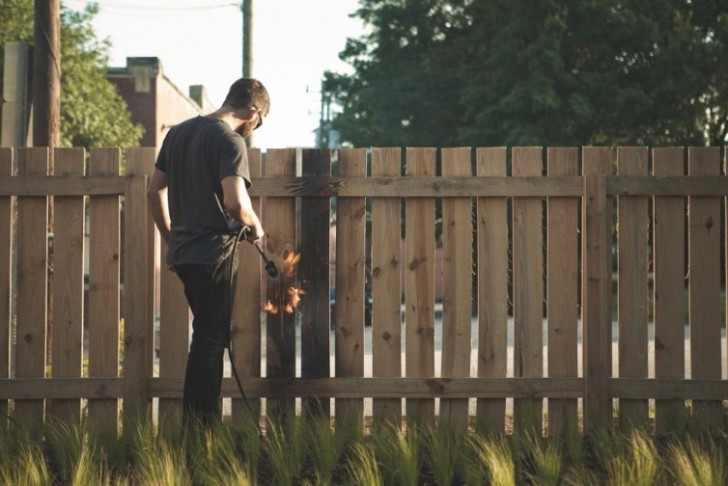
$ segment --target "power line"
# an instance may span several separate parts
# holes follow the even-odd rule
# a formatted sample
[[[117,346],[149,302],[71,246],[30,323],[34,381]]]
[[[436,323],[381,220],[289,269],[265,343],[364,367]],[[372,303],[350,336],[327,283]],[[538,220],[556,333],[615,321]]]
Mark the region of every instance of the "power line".
[[[67,0],[67,3],[78,3],[86,5],[96,4],[103,9],[114,9],[122,11],[129,11],[135,14],[145,15],[151,12],[162,13],[174,13],[195,12],[211,10],[230,7],[240,7],[240,3],[230,3],[211,5],[185,6],[154,6],[138,4],[139,5],[131,5],[127,3],[121,3],[104,1],[82,0]]]

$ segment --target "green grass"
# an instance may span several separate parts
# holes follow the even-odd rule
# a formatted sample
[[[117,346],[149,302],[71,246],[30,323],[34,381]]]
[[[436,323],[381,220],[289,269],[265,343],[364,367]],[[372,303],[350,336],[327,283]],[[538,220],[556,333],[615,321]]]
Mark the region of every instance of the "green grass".
[[[702,486],[728,484],[728,440],[724,430],[720,435],[686,434],[657,440],[645,430],[600,430],[585,438],[577,432],[547,439],[536,435],[508,436],[461,428],[445,423],[374,424],[365,434],[360,422],[342,420],[336,427],[326,415],[305,413],[301,416],[268,417],[261,433],[256,424],[225,424],[208,431],[188,431],[172,419],[159,427],[141,423],[123,437],[111,431],[98,431],[85,424],[71,426],[61,423],[50,423],[42,430],[8,421],[0,431],[0,484],[27,485],[65,484],[74,485],[125,485],[148,484],[163,485],[264,484],[317,486],[331,484],[392,485],[534,484],[545,485],[622,484],[635,485],[674,484]]]

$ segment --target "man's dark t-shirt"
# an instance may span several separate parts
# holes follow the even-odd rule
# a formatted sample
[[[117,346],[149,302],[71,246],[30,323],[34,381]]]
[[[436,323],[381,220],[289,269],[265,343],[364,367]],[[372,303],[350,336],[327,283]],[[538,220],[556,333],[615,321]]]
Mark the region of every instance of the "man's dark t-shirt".
[[[246,186],[250,186],[250,178],[245,141],[224,122],[219,120],[199,116],[181,123],[170,129],[163,142],[155,167],[167,174],[169,211],[171,220],[168,263],[172,265],[187,264],[218,264],[229,254],[235,239],[230,234],[233,222],[224,210],[221,180],[228,176],[241,176],[245,181]]]

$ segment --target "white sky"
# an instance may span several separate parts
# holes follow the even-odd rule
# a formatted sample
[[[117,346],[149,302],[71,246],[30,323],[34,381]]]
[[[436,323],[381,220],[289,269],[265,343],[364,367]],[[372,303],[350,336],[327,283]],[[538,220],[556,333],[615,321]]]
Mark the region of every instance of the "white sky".
[[[271,96],[271,111],[262,128],[255,132],[254,145],[261,148],[312,147],[316,141],[313,131],[318,125],[320,113],[320,86],[324,71],[350,72],[350,67],[338,59],[338,55],[344,48],[347,37],[359,38],[363,31],[361,20],[349,16],[358,8],[358,0],[253,0],[253,75],[265,84]],[[161,61],[165,75],[186,94],[190,85],[203,84],[206,88],[210,99],[216,107],[221,104],[231,83],[242,75],[242,24],[241,1],[210,0],[97,0],[100,10],[93,23],[98,39],[108,38],[111,42],[110,66],[125,67],[127,57],[158,57]],[[62,0],[65,6],[79,10],[91,2],[80,0]]]

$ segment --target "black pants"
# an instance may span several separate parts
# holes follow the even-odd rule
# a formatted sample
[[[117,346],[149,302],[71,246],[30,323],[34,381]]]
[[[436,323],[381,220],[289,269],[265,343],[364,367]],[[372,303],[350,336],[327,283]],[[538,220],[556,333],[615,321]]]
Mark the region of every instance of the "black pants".
[[[220,265],[208,265],[186,264],[176,266],[175,269],[184,286],[184,291],[193,315],[193,331],[186,369],[183,402],[183,418],[187,423],[190,419],[198,420],[204,425],[208,426],[220,421],[221,415],[219,402],[223,372],[224,351],[228,345],[230,337],[230,323],[235,284],[234,277],[237,271],[237,255],[226,258]]]

